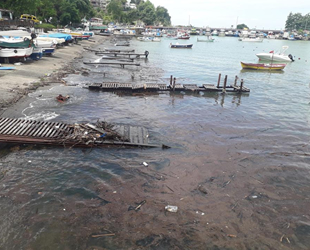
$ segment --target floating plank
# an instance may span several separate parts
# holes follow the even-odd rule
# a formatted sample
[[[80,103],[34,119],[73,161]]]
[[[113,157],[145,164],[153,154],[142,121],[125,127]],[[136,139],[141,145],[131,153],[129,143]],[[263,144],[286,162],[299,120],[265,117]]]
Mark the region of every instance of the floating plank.
[[[148,139],[148,130],[140,126],[122,125],[112,125],[110,124],[107,132],[103,129],[92,124],[78,124],[72,125],[56,122],[37,121],[24,119],[3,118],[0,118],[0,142],[13,143],[26,143],[50,145],[61,145],[73,147],[74,146],[85,147],[108,146],[145,147],[158,147],[169,148],[164,145],[149,144]]]

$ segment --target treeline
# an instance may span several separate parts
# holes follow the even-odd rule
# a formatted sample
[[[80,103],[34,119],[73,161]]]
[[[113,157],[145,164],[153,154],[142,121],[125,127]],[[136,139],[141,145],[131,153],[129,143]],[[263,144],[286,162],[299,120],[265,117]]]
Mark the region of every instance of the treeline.
[[[128,5],[126,8],[126,0],[112,0],[107,7],[107,12],[100,12],[99,14],[106,22],[115,21],[119,23],[126,23],[130,24],[136,21],[141,21],[147,25],[156,25],[161,24],[165,26],[171,25],[171,18],[169,14],[167,9],[161,6],[156,7],[149,0],[145,1],[141,0],[131,0],[130,4],[135,4],[137,8],[130,8]]]
[[[302,30],[309,30],[310,28],[310,13],[307,14],[303,16],[301,13],[297,13],[293,14],[292,11],[287,18],[286,22],[285,29],[290,31],[295,30],[297,31]]]
[[[168,11],[163,7],[159,6],[156,8],[149,0],[145,1],[141,0],[131,0],[131,3],[136,4],[137,8],[133,9],[126,6],[126,0],[112,0],[108,6],[106,12],[98,8],[94,9],[89,0],[1,0],[0,8],[12,10],[14,13],[15,18],[19,18],[21,14],[29,14],[37,16],[38,19],[44,22],[48,22],[54,25],[67,25],[80,23],[82,18],[88,19],[92,17],[101,17],[106,23],[111,22],[126,23],[131,24],[138,20],[142,21],[148,25],[158,24],[169,25],[171,23]]]
[[[14,11],[15,18],[19,18],[21,14],[27,14],[36,15],[38,19],[44,22],[49,21],[51,24],[56,25],[58,24],[65,25],[72,23],[80,23],[82,18],[88,18],[92,17],[96,13],[91,5],[89,0],[1,0],[0,7]]]

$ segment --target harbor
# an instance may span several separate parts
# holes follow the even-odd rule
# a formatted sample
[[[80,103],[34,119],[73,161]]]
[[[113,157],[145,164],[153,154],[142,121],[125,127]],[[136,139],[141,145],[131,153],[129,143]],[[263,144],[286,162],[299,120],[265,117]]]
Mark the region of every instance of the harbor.
[[[212,43],[199,42],[196,35],[178,43],[192,43],[192,49],[170,49],[170,38],[163,37],[160,42],[142,42],[132,37],[129,47],[115,46],[113,36],[95,36],[91,39],[79,41],[56,49],[54,55],[18,65],[2,63],[2,67],[14,67],[16,70],[0,70],[1,101],[0,136],[1,144],[0,157],[0,210],[4,217],[0,224],[3,249],[140,249],[223,249],[227,248],[238,249],[258,248],[273,249],[306,249],[309,244],[308,235],[309,180],[308,176],[309,140],[309,68],[310,56],[307,42],[272,39],[257,43],[240,42],[235,37],[216,37]],[[288,45],[287,53],[293,56],[284,69],[279,71],[242,69],[240,62],[259,63],[258,54],[280,49]],[[114,132],[101,124],[118,125],[119,132],[109,145],[96,146],[95,142]],[[141,58],[131,55],[134,65],[120,66],[122,62],[111,58],[128,59],[125,53],[139,54]],[[71,97],[60,103],[56,97],[60,95]],[[163,151],[162,144],[169,147]],[[142,56],[148,50],[148,57]]]

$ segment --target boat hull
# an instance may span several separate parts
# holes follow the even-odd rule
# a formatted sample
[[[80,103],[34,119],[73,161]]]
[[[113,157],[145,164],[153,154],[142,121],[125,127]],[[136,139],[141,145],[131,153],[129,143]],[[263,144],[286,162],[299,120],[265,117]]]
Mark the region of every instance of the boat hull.
[[[286,64],[261,64],[247,63],[241,62],[241,65],[243,69],[260,70],[283,70],[285,68]]]
[[[0,47],[5,48],[26,48],[30,47],[31,40],[26,38],[24,39],[18,39],[17,41],[8,39],[2,40],[0,40]]]
[[[193,44],[185,44],[187,45],[179,44],[170,44],[170,48],[186,48],[186,49],[194,47],[193,46]]]
[[[263,42],[263,38],[240,38],[239,40],[243,42]]]
[[[256,54],[257,57],[261,60],[265,61],[282,62],[289,62],[293,61],[287,56],[283,55],[278,55],[270,53],[259,53],[261,54]]]
[[[0,57],[7,58],[19,58],[28,57],[32,54],[33,50],[33,47],[28,47],[30,48],[21,48],[9,49],[11,48],[0,49]]]

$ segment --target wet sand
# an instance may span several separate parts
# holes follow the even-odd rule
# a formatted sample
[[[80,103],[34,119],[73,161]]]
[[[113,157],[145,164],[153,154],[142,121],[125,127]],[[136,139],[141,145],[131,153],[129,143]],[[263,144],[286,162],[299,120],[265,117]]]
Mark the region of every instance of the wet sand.
[[[0,71],[0,114],[7,108],[14,103],[15,103],[22,97],[28,93],[37,89],[38,87],[49,86],[53,84],[61,84],[64,76],[69,73],[75,73],[71,66],[74,61],[78,58],[80,58],[83,51],[83,47],[90,47],[95,46],[103,40],[106,40],[100,36],[96,36],[90,40],[85,40],[81,41],[77,44],[68,44],[70,45],[61,47],[55,51],[54,55],[50,56],[43,56],[39,61],[28,60],[21,65],[5,64],[0,64],[4,67],[15,67],[15,70],[4,70]]]

